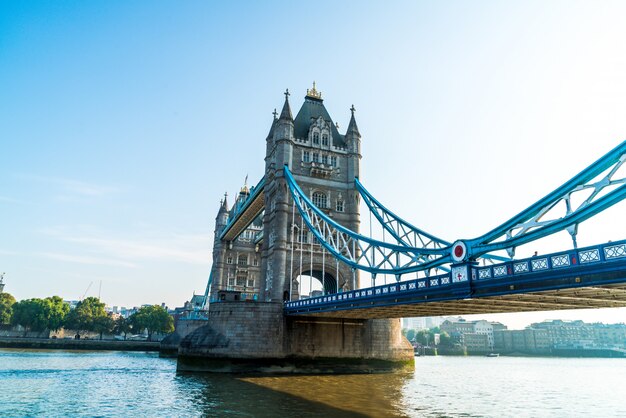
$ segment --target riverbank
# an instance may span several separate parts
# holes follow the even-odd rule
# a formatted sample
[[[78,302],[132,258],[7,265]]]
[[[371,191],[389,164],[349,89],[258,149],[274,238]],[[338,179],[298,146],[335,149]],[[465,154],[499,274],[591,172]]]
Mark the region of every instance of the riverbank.
[[[17,348],[40,349],[86,350],[134,351],[150,351],[157,352],[160,348],[160,342],[152,341],[128,341],[106,340],[87,340],[65,339],[22,338],[0,338],[0,348]]]
[[[459,351],[449,352],[430,349],[425,351],[415,351],[416,357],[439,356],[466,357],[507,357],[550,358],[626,358],[626,351],[619,349],[553,349],[549,351],[541,352],[506,351],[482,352],[465,352]]]

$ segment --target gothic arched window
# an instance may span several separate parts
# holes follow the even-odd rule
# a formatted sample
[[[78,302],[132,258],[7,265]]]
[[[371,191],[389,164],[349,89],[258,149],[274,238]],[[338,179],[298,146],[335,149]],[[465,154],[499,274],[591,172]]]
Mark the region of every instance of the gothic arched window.
[[[324,193],[318,192],[314,192],[312,196],[312,200],[313,204],[319,208],[327,208],[327,197]]]
[[[318,145],[319,143],[319,134],[318,132],[314,132],[313,135],[313,143],[314,145]]]
[[[328,137],[329,139],[328,134],[323,134],[322,137],[322,145],[324,146],[328,146],[329,144]]]

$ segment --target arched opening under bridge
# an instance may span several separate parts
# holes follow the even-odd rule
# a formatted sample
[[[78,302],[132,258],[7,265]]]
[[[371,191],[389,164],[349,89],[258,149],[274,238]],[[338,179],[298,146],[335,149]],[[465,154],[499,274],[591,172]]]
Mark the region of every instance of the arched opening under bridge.
[[[337,284],[336,275],[331,272],[313,269],[315,270],[305,270],[295,277],[294,282],[294,299],[301,298],[305,298],[337,293]]]

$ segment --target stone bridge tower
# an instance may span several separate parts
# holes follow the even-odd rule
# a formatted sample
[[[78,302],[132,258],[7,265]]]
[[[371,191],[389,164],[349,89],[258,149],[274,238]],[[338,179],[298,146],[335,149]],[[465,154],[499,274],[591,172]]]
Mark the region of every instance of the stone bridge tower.
[[[263,191],[263,217],[251,212],[255,218],[239,236],[229,241],[221,237],[231,219],[235,219],[239,208],[260,190],[243,187],[231,210],[224,198],[217,216],[212,269],[208,287],[212,294],[207,319],[197,321],[196,328],[189,332],[181,330],[177,368],[181,371],[301,373],[365,373],[397,370],[413,366],[413,348],[402,335],[399,319],[363,319],[317,318],[285,315],[283,301],[300,297],[298,276],[313,277],[321,282],[326,293],[352,289],[359,286],[358,272],[338,262],[315,241],[297,213],[284,176],[284,165],[288,166],[299,185],[315,204],[340,224],[355,232],[359,231],[359,196],[353,178],[358,177],[361,154],[361,138],[354,116],[354,108],[345,134],[341,134],[325,108],[321,95],[314,86],[307,92],[302,106],[294,119],[290,108],[288,91],[280,116],[275,112],[271,128],[266,140],[265,173]],[[224,290],[243,295],[240,299],[215,298],[218,291]]]
[[[340,134],[338,125],[333,122],[314,83],[312,89],[308,89],[302,106],[294,119],[290,107],[288,90],[286,94],[284,105],[278,118],[276,113],[268,136],[265,161],[265,209],[263,221],[264,236],[262,248],[262,291],[265,301],[275,301],[298,298],[300,292],[298,275],[312,276],[321,283],[326,293],[356,288],[359,280],[358,272],[335,260],[315,239],[302,222],[286,184],[283,167],[288,166],[299,185],[317,207],[322,209],[337,222],[353,231],[359,232],[359,195],[354,184],[354,178],[359,176],[359,168],[361,156],[361,137],[355,120],[353,107],[350,121],[345,134]]]

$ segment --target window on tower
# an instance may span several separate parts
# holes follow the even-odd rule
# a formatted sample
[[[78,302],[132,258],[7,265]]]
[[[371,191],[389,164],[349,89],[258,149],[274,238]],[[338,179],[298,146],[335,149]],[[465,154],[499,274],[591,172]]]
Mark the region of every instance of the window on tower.
[[[324,146],[328,146],[329,144],[329,139],[328,134],[323,134],[322,137],[322,145]]]
[[[327,165],[328,163],[328,157],[327,155],[322,155],[321,158],[322,165],[323,164]]]
[[[324,193],[318,192],[314,192],[312,196],[312,200],[313,204],[319,208],[327,208],[327,197]]]
[[[247,266],[248,262],[248,258],[246,254],[242,254],[238,256],[238,265],[241,266]]]
[[[310,152],[308,151],[304,151],[303,154],[302,160],[305,162],[310,162]]]
[[[312,156],[312,160],[314,163],[318,163],[319,161],[319,154],[317,153],[313,153]]]
[[[336,211],[339,212],[344,212],[344,201],[342,200],[337,200],[336,205]]]
[[[308,231],[306,230],[301,230],[298,236],[298,242],[303,243],[307,243],[309,242],[308,237]]]
[[[244,275],[238,275],[236,281],[236,285],[242,287],[246,285],[246,283],[247,277]]]
[[[315,145],[319,145],[319,134],[318,132],[314,132],[313,135],[313,144]]]
[[[227,258],[226,262],[228,263],[226,264],[231,264],[233,263],[233,259],[231,255],[228,255]]]
[[[335,156],[331,156],[330,159],[330,165],[334,167],[338,166],[337,165],[337,157]]]

